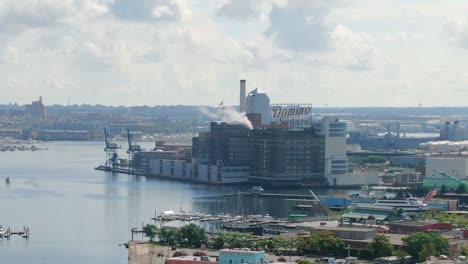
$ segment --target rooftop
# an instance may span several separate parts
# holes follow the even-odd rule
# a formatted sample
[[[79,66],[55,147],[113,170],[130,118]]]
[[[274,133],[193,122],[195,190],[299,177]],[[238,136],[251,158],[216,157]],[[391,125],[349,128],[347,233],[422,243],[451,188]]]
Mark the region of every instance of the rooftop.
[[[217,263],[218,261],[216,257],[204,256],[181,256],[179,257],[171,257],[167,259],[170,260],[177,260],[194,261],[198,261],[211,262],[215,262]]]
[[[395,221],[388,224],[395,225],[412,226],[425,226],[432,223],[421,222],[417,221],[405,220],[401,220],[403,221]]]
[[[359,231],[361,232],[374,231],[377,229],[375,228],[371,228],[353,227],[333,227],[322,226],[312,229],[315,230],[323,230],[340,231]]]

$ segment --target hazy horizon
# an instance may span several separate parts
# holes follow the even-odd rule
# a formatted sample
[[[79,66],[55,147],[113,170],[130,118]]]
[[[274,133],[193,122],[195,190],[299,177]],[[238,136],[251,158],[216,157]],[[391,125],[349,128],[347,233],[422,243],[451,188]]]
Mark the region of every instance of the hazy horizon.
[[[43,95],[45,105],[62,104],[98,104],[119,106],[160,105],[207,105],[216,106],[222,101],[227,105],[238,105],[239,79],[247,79],[247,91],[259,87],[269,94],[272,103],[307,103],[322,107],[417,107],[463,107],[466,103],[468,76],[465,71],[468,65],[468,1],[416,0],[316,0],[82,0],[4,0],[0,5],[0,20],[3,26],[0,32],[0,81],[1,103],[15,102],[26,104]]]

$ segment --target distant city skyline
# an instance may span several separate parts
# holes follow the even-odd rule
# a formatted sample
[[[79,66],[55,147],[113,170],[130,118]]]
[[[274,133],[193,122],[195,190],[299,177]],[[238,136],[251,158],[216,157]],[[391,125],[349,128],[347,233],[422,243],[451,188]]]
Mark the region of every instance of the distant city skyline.
[[[272,103],[310,103],[315,107],[406,106],[467,106],[468,76],[465,72],[468,65],[468,1],[418,0],[134,0],[4,0],[0,5],[0,75],[1,104],[15,103],[26,104],[43,95],[45,105],[96,104],[119,106],[151,105],[205,105],[216,106],[222,101],[227,105],[239,105],[239,79],[247,79],[247,93],[256,88],[267,91]]]

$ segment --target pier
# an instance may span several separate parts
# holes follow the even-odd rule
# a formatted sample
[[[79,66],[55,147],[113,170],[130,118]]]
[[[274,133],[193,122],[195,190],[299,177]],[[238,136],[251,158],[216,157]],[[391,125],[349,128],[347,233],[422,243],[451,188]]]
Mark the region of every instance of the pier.
[[[26,239],[29,239],[30,233],[31,235],[30,228],[28,227],[23,227],[23,231],[12,231],[10,227],[8,227],[3,235],[3,237],[7,238],[8,241],[13,235],[18,235]]]
[[[253,196],[269,198],[279,198],[293,200],[310,201],[314,201],[319,203],[320,201],[315,195],[299,194],[288,194],[274,193],[270,193],[258,192],[260,193],[252,192],[238,192],[234,193],[230,193],[211,196],[196,197],[193,199],[214,199],[224,197],[233,197],[242,195],[243,196]]]

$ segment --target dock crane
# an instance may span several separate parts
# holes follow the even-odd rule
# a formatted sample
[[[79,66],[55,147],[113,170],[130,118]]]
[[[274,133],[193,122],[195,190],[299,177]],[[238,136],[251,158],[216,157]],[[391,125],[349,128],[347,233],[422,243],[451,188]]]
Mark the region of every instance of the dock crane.
[[[448,178],[454,180],[460,184],[462,184],[466,186],[467,188],[468,186],[468,182],[465,181],[460,179],[459,178],[452,175],[447,174],[443,172],[437,170],[433,170],[433,172],[435,172],[443,176],[443,178],[447,177]]]
[[[134,167],[133,161],[134,159],[134,153],[142,150],[140,145],[136,144],[132,142],[132,136],[130,132],[130,129],[127,129],[128,148],[127,153],[129,156],[129,170]]]
[[[118,166],[118,158],[117,149],[119,149],[118,145],[109,141],[109,135],[106,128],[104,128],[105,147],[104,151],[106,152],[106,162],[105,166],[109,168],[114,168]]]

